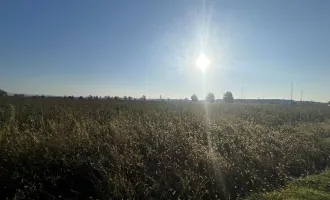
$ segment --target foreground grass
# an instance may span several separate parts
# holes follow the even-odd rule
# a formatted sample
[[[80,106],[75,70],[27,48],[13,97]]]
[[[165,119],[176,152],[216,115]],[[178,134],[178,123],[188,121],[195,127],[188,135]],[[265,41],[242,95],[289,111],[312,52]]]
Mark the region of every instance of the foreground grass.
[[[330,199],[330,169],[318,175],[312,175],[292,181],[288,186],[283,189],[279,191],[259,195],[255,195],[245,200],[325,200]]]
[[[198,105],[187,102],[183,103],[125,101],[52,100],[28,99],[0,99],[0,199],[173,199],[236,199],[254,192],[270,191],[278,188],[295,178],[319,172],[329,166],[330,144],[323,139],[329,137],[329,129],[330,109],[322,107],[303,107],[291,108],[276,106],[208,105],[208,116],[203,105]]]

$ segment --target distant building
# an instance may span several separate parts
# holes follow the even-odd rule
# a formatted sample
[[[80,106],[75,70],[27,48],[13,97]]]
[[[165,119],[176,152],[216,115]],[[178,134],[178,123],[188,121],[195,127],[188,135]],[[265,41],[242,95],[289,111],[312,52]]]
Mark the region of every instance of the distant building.
[[[298,103],[297,102],[293,100],[277,99],[237,99],[236,98],[235,103],[252,104],[267,104],[284,105],[298,105]]]
[[[25,94],[14,94],[15,97],[25,97]]]
[[[0,96],[7,96],[8,95],[6,91],[0,90]]]

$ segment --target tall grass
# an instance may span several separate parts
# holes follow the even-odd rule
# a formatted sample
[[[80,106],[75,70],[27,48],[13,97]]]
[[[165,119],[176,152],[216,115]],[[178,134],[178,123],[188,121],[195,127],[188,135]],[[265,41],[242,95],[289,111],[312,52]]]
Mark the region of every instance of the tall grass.
[[[330,145],[324,140],[330,136],[330,110],[326,106],[298,107],[231,105],[209,104],[207,116],[204,105],[189,103],[150,102],[130,101],[56,100],[46,99],[2,98],[0,104],[0,199],[10,198],[55,199],[211,199],[237,199],[250,193],[274,190],[293,178],[319,172],[329,165]]]
[[[327,170],[317,175],[313,175],[302,178],[297,179],[291,182],[284,188],[280,190],[267,193],[250,195],[246,200],[285,200],[289,199],[310,200],[310,199],[317,200],[321,200],[330,199],[330,170]]]

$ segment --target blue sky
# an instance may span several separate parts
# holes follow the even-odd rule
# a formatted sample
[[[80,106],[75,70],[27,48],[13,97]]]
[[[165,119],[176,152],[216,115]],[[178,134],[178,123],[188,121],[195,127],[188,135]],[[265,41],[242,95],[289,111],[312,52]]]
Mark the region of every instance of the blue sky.
[[[166,98],[189,98],[194,92],[201,100],[206,92],[212,92],[220,99],[226,90],[233,91],[234,97],[239,98],[243,87],[243,96],[247,98],[290,98],[290,83],[294,83],[294,99],[300,100],[300,90],[304,90],[303,100],[330,101],[329,87],[330,83],[330,1],[277,0],[269,1],[260,0],[242,1],[167,0],[162,1],[146,0],[133,1],[123,0],[118,1],[98,0],[59,0],[55,1],[33,0],[1,0],[0,5],[0,88],[13,93],[61,95],[93,95],[128,96],[139,97],[145,95],[150,98],[157,98],[161,95]],[[196,60],[202,50],[212,63],[204,74],[196,66]]]

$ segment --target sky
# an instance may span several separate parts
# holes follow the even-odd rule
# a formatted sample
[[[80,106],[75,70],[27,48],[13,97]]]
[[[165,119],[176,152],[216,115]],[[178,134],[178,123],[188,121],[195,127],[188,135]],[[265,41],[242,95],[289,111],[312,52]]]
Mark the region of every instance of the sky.
[[[90,95],[107,96],[125,96],[155,98],[188,98],[195,93],[201,100],[209,92],[215,93],[216,98],[222,98],[225,91],[231,91],[235,98],[263,98],[290,99],[291,83],[293,83],[293,99],[300,100],[303,90],[303,100],[309,100],[326,102],[330,101],[329,87],[330,83],[330,1],[320,0],[313,1],[305,0],[252,0],[248,1],[228,0],[141,0],[137,1],[125,0],[69,0],[46,1],[42,0],[0,0],[0,88],[10,93],[86,96]],[[204,55],[211,61],[204,73],[195,65],[200,54]]]

